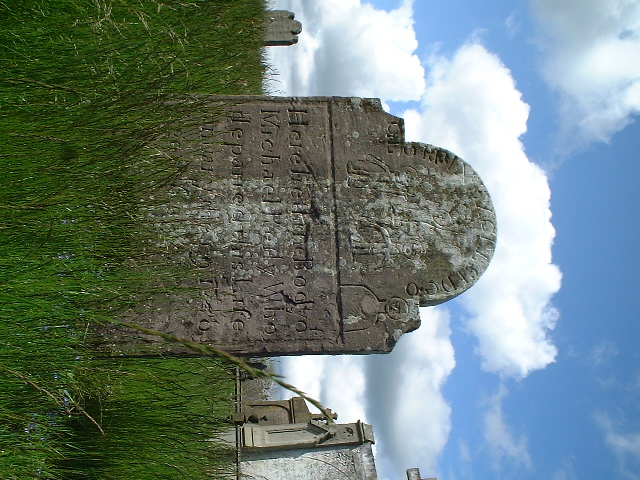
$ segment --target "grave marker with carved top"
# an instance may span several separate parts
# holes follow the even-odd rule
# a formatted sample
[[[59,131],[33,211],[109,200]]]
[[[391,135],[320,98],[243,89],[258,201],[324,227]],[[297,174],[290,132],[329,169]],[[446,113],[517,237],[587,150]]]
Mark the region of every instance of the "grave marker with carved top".
[[[266,10],[267,15],[265,28],[264,41],[264,46],[286,46],[295,45],[298,41],[298,36],[302,30],[301,22],[294,20],[295,14],[289,11],[281,10]]]
[[[403,120],[383,111],[378,99],[323,97],[297,98],[275,97],[209,97],[213,108],[224,104],[228,114],[220,121],[178,131],[167,140],[189,160],[188,168],[172,187],[170,204],[149,213],[155,220],[166,250],[199,270],[198,282],[178,292],[170,292],[126,317],[144,326],[244,355],[389,352],[401,335],[420,326],[418,306],[436,305],[456,297],[473,285],[489,264],[496,241],[495,217],[490,197],[477,173],[454,153],[422,143],[405,143]],[[127,353],[127,339],[118,331],[106,332],[113,352]]]

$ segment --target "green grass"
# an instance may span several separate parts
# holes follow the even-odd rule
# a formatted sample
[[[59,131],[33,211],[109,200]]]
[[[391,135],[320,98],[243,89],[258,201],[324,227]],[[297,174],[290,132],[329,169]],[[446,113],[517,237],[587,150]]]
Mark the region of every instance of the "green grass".
[[[71,414],[54,402],[42,410],[33,412],[19,405],[14,405],[13,412],[20,413],[16,427],[21,429],[20,435],[3,435],[3,452],[0,463],[0,478],[45,478],[118,480],[123,479],[204,479],[229,477],[235,470],[235,450],[216,439],[218,434],[230,425],[229,416],[233,406],[233,377],[227,366],[207,358],[138,358],[117,361],[108,369],[105,362],[91,362],[87,371],[75,370],[77,389],[64,389],[63,401],[71,407]],[[89,417],[73,411],[74,400],[81,405]],[[24,397],[32,397],[34,393],[25,388]],[[69,387],[69,379],[61,382],[61,387]],[[84,398],[72,398],[74,394],[82,394]],[[99,431],[93,421],[98,423],[103,432]],[[14,422],[2,422],[6,427]]]
[[[57,466],[66,472],[65,478],[84,479],[183,479],[218,478],[235,473],[235,450],[219,442],[212,441],[221,430],[229,425],[229,414],[233,406],[233,395],[228,391],[234,377],[220,364],[209,359],[196,358],[174,359],[158,358],[129,360],[116,366],[109,373],[106,400],[88,406],[105,431],[105,435],[96,435],[94,425],[85,417],[77,417],[71,426],[74,430],[74,446],[79,450],[67,459],[58,462]]]
[[[174,1],[72,0],[0,0],[0,479],[48,478],[109,479],[207,478],[230,464],[228,457],[203,439],[225,424],[234,385],[227,366],[209,359],[108,360],[95,356],[85,345],[93,324],[118,319],[118,313],[154,294],[156,289],[177,283],[176,275],[189,275],[184,266],[160,264],[152,248],[154,231],[143,211],[162,199],[162,188],[182,169],[184,159],[171,150],[161,150],[155,140],[188,118],[195,123],[206,113],[202,105],[167,100],[182,94],[260,94],[265,68],[261,58],[263,0]]]

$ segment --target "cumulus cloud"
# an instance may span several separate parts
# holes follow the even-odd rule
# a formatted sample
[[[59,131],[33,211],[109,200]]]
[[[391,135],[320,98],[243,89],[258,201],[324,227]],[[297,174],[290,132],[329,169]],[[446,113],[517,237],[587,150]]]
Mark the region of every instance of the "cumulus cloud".
[[[405,469],[416,466],[425,472],[435,471],[438,457],[447,442],[451,426],[451,409],[440,391],[455,365],[454,352],[450,339],[449,314],[444,308],[421,309],[421,328],[410,335],[403,336],[394,350],[389,355],[373,356],[308,356],[282,359],[283,370],[287,376],[287,380],[338,413],[340,422],[369,421],[374,423],[376,439],[376,461],[380,478],[403,478]]]
[[[330,408],[339,414],[339,422],[344,423],[354,422],[358,420],[367,421],[367,416],[365,410],[365,388],[364,357],[344,355],[342,356],[315,356],[285,357],[281,359],[281,369],[286,375],[288,381],[313,398],[318,399],[325,407]]]
[[[284,357],[280,359],[280,368],[286,374],[288,383],[291,383],[306,394],[313,398],[321,401],[322,386],[325,375],[326,365],[326,357],[304,356],[296,357]]]
[[[503,401],[508,392],[504,385],[501,385],[497,393],[490,398],[487,409],[484,416],[484,433],[485,442],[488,447],[493,463],[495,469],[500,470],[505,462],[524,468],[531,469],[532,463],[528,450],[527,441],[525,437],[521,435],[516,438],[509,427],[505,422],[502,407]]]
[[[368,357],[366,361],[367,387],[367,412],[370,418],[376,418],[375,428],[378,457],[377,462],[381,470],[391,474],[392,478],[403,478],[406,468],[418,467],[424,472],[435,472],[438,457],[447,442],[451,428],[451,409],[442,394],[442,388],[455,365],[454,351],[450,340],[449,313],[443,308],[421,309],[421,328],[401,338],[394,351],[384,356]]]
[[[466,327],[478,338],[478,350],[486,370],[520,378],[555,361],[556,350],[548,336],[548,331],[554,327],[557,313],[550,305],[551,296],[559,290],[561,274],[551,259],[551,248],[555,232],[551,222],[550,191],[545,173],[526,157],[519,138],[526,130],[529,107],[523,100],[508,69],[480,44],[469,44],[461,48],[452,59],[433,58],[430,63],[429,86],[425,92],[421,110],[410,110],[404,113],[408,138],[415,140],[427,141],[450,149],[468,161],[480,175],[492,196],[498,223],[498,241],[494,257],[488,269],[476,285],[460,299],[471,314]]]
[[[381,10],[359,0],[326,0],[319,2],[291,0],[277,3],[277,7],[293,11],[304,26],[297,45],[289,50],[273,48],[268,51],[272,64],[277,65],[278,73],[269,85],[270,90],[284,92],[290,95],[324,95],[378,97],[394,101],[418,100],[425,87],[424,70],[415,51],[418,45],[413,26],[411,3],[407,1],[398,8],[389,12]]]
[[[465,45],[451,59],[433,58],[428,63],[429,78],[415,55],[416,44],[410,2],[388,13],[354,0],[301,1],[281,0],[274,7],[292,10],[303,24],[303,33],[297,46],[269,50],[270,60],[280,72],[271,88],[285,95],[352,95],[381,97],[383,102],[418,100],[421,107],[404,112],[407,138],[446,147],[463,157],[478,171],[492,195],[498,218],[498,245],[492,264],[476,286],[460,298],[470,314],[465,326],[478,340],[478,352],[486,370],[520,378],[553,362],[557,351],[547,336],[557,317],[549,299],[560,287],[560,272],[551,262],[551,248],[554,232],[550,219],[548,182],[543,172],[526,158],[519,138],[526,130],[528,111],[508,69],[480,44]],[[380,478],[402,478],[407,467],[418,466],[425,474],[436,471],[437,460],[447,442],[451,428],[451,410],[441,391],[455,364],[448,310],[445,306],[421,310],[422,326],[416,331],[402,337],[390,355],[358,357],[309,357],[285,359],[283,363],[287,379],[340,413],[340,421],[366,420],[374,423],[377,440],[376,461]],[[500,411],[505,392],[498,392],[494,407],[488,409],[485,424],[487,438],[495,439],[498,458],[517,460],[525,467],[530,463],[524,438],[514,438]]]
[[[640,111],[640,3],[635,0],[531,0],[535,16],[538,22],[544,55],[544,74],[548,83],[562,95],[565,127],[570,134],[577,134],[581,142],[608,141],[611,136],[631,122]]]

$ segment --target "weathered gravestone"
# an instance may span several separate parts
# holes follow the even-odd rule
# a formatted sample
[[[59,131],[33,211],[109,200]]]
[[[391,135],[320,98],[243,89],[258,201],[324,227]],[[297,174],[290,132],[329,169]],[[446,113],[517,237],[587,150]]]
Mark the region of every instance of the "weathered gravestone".
[[[322,353],[389,352],[401,335],[420,326],[418,306],[431,306],[450,300],[469,288],[485,270],[493,253],[496,239],[495,217],[490,197],[475,170],[451,152],[425,144],[404,142],[403,120],[385,113],[377,99],[346,98],[222,97],[208,97],[212,107],[227,106],[223,120],[175,132],[167,141],[189,161],[188,168],[172,187],[170,204],[149,213],[154,219],[168,256],[178,257],[198,270],[198,279],[176,292],[169,292],[125,316],[128,321],[242,355],[276,355]],[[129,339],[118,331],[106,332],[112,352],[127,353]],[[155,349],[151,336],[146,348]]]
[[[432,477],[422,479],[419,469],[420,468],[411,468],[406,470],[407,480],[437,480],[436,478]]]
[[[372,426],[359,421],[343,424],[331,423],[321,420],[322,415],[312,415],[301,397],[295,397],[288,400],[248,402],[241,405],[235,438],[226,439],[235,443],[238,450],[238,479],[283,480],[332,480],[336,478],[355,480],[376,480],[376,469],[372,449],[374,438]]]
[[[337,479],[352,480],[376,480],[377,476],[371,441],[362,438],[348,425],[338,425],[342,430],[336,429],[338,440],[331,439],[316,445],[306,444],[293,448],[256,449],[244,454],[240,462],[238,479],[265,480],[333,480]],[[361,426],[364,424],[358,423],[351,426]],[[280,433],[283,437],[287,435],[284,431]]]
[[[267,10],[267,16],[265,28],[264,41],[264,46],[289,46],[298,43],[298,36],[302,30],[302,26],[300,22],[294,20],[295,16],[293,12],[282,10]]]

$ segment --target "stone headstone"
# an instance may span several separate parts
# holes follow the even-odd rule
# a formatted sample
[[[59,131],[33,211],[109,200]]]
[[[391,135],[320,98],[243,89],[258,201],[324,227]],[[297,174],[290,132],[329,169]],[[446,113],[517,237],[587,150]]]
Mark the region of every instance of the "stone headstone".
[[[282,10],[266,10],[267,18],[265,28],[265,35],[264,46],[287,46],[296,44],[298,41],[298,36],[302,30],[301,22],[294,20],[295,16],[293,12]]]
[[[319,446],[325,447],[343,445],[349,445],[355,443],[361,444],[367,441],[373,443],[373,435],[371,426],[360,422],[344,424],[326,424],[320,421],[313,420],[306,423],[278,424],[245,424],[241,429],[242,447],[244,451],[280,450],[304,448],[313,448]]]
[[[320,420],[321,415],[312,415],[302,398],[296,397],[288,400],[243,403],[238,413],[245,419],[237,427],[237,433],[229,441],[235,441],[238,452],[238,478],[269,480],[332,480],[336,478],[348,478],[354,480],[376,480],[376,469],[372,449],[374,441],[373,430],[370,425],[360,422],[342,424],[330,423]],[[286,410],[285,414],[276,412]]]
[[[401,335],[419,327],[419,306],[433,306],[449,300],[470,288],[488,266],[496,241],[495,215],[488,192],[476,172],[454,153],[430,145],[404,142],[404,121],[383,111],[378,99],[323,97],[300,98],[256,97],[208,97],[212,109],[227,108],[224,118],[176,132],[166,140],[189,161],[186,171],[172,186],[167,206],[148,213],[155,221],[166,254],[196,268],[199,278],[178,291],[165,294],[126,315],[126,320],[187,339],[219,347],[240,355],[267,356],[292,354],[389,352]],[[126,353],[128,338],[118,331],[106,332],[112,352]],[[151,336],[146,349],[155,348]]]
[[[338,479],[361,480],[376,480],[377,476],[371,442],[367,442],[360,444],[355,443],[335,446],[319,446],[293,449],[252,451],[242,456],[239,466],[239,479],[264,480],[334,480]]]
[[[418,468],[410,468],[406,470],[407,480],[438,480],[434,477],[424,478],[425,479],[422,478],[420,472]]]
[[[306,403],[302,397],[293,397],[288,400],[250,401],[243,401],[241,405],[240,411],[235,414],[235,421],[241,423],[253,423],[261,425],[271,425],[297,423],[307,424],[313,420],[322,420],[326,417],[322,414],[312,414],[307,407]],[[336,419],[337,415],[333,413],[332,418]]]

